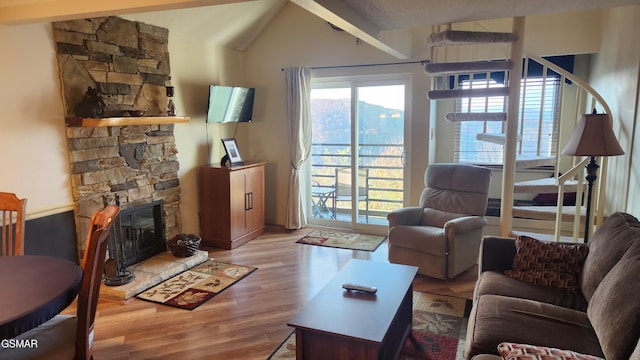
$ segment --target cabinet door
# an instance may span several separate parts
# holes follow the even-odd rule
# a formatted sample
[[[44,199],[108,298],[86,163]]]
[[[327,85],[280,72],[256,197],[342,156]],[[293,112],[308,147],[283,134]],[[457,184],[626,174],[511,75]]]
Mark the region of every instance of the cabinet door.
[[[248,195],[249,203],[247,212],[246,225],[249,232],[264,227],[264,166],[257,166],[246,170],[248,171],[245,178],[246,184],[246,190]]]
[[[242,170],[230,171],[230,231],[231,239],[234,239],[243,235],[247,232],[246,219],[246,214],[248,206],[248,198],[245,186],[246,171]]]

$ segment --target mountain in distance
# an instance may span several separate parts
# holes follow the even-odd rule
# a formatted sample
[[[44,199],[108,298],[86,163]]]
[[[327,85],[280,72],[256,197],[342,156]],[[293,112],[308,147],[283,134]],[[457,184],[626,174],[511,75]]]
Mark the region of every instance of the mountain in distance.
[[[312,143],[317,144],[349,144],[351,140],[350,132],[351,124],[350,112],[351,108],[350,99],[315,99],[311,101],[312,131]],[[381,106],[358,101],[359,113],[359,139],[361,144],[402,144],[404,135],[404,111],[395,109],[386,108]]]

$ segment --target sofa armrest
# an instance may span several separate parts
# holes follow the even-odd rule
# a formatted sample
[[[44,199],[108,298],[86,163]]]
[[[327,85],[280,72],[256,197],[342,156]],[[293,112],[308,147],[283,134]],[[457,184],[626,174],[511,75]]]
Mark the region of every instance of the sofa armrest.
[[[389,224],[389,229],[395,226],[404,225],[420,225],[422,220],[423,208],[418,206],[414,206],[412,207],[406,207],[394,210],[388,213],[387,217]]]
[[[515,238],[500,237],[494,236],[484,236],[481,242],[479,260],[479,274],[486,271],[494,271],[503,272],[512,268],[513,260],[516,254],[515,242]]]

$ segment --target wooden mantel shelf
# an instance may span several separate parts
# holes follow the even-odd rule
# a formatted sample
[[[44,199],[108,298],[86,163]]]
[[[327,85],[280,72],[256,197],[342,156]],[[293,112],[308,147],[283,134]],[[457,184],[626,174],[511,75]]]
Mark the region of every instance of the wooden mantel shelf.
[[[152,125],[167,124],[184,123],[188,122],[190,118],[187,116],[146,116],[142,117],[120,117],[98,118],[66,118],[67,126],[88,127],[126,126],[139,125]]]

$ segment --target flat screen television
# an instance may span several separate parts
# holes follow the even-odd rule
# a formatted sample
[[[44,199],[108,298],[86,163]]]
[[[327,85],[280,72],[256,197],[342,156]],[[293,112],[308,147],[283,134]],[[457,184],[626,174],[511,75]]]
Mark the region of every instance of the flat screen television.
[[[235,86],[211,85],[209,91],[209,96],[206,123],[213,123],[250,122],[252,118],[255,88],[251,88]]]

